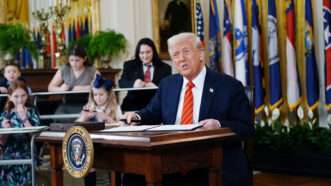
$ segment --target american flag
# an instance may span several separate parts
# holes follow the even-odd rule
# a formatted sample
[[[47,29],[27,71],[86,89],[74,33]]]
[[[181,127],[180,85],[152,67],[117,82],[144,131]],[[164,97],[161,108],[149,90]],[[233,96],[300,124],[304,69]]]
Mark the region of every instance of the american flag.
[[[201,41],[204,46],[204,27],[203,14],[200,2],[198,0],[196,3],[196,28],[197,34]]]

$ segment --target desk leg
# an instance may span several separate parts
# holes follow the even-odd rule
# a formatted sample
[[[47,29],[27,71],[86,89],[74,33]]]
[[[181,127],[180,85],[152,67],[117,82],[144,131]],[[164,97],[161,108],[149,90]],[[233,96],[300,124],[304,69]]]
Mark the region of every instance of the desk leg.
[[[162,180],[161,165],[161,161],[160,156],[154,155],[149,155],[145,162],[147,162],[147,166],[145,168],[145,173],[146,185],[149,186],[162,186]]]
[[[122,184],[121,181],[121,173],[116,171],[113,171],[113,169],[110,173],[110,182],[112,186],[120,186]]]
[[[62,162],[62,153],[60,147],[55,144],[49,144],[50,146],[51,164],[51,185],[54,186],[63,186],[63,179]]]
[[[212,150],[211,165],[212,165],[209,170],[209,182],[210,186],[220,186],[222,185],[221,176],[221,168],[220,166],[222,165],[223,153],[222,149],[219,147],[217,147]]]

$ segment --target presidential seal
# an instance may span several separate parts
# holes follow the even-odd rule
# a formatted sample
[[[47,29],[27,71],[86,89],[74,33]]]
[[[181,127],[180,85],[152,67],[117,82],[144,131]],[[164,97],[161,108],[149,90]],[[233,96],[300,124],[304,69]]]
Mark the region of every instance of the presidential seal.
[[[63,161],[66,168],[70,175],[76,178],[80,178],[85,176],[89,171],[92,167],[94,159],[94,152],[93,143],[88,132],[85,128],[78,126],[74,126],[69,129],[66,133],[63,141],[62,148]]]

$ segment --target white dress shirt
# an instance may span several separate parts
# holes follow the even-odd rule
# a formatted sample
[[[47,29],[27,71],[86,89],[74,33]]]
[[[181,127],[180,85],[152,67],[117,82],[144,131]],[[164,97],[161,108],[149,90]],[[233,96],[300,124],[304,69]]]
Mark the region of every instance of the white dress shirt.
[[[201,102],[204,84],[205,79],[206,75],[206,67],[203,67],[203,69],[201,71],[192,81],[194,85],[193,89],[192,87],[193,99],[193,123],[198,123],[199,121],[199,117]],[[186,84],[190,81],[184,77],[180,95],[179,103],[177,112],[175,124],[180,124],[181,120],[183,105],[184,101],[184,97],[186,89]]]

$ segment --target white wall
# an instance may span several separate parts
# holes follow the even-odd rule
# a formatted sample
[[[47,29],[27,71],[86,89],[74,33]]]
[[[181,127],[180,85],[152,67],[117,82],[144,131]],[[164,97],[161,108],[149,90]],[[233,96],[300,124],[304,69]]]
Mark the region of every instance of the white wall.
[[[101,30],[112,29],[118,32],[123,33],[128,40],[129,44],[128,54],[119,58],[113,60],[112,64],[114,68],[122,68],[122,62],[127,59],[131,58],[134,54],[135,46],[139,39],[144,37],[148,37],[152,38],[152,17],[151,0],[100,0],[100,13],[101,25],[100,23]]]

